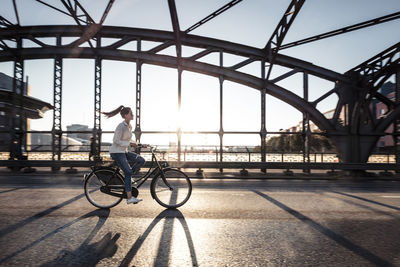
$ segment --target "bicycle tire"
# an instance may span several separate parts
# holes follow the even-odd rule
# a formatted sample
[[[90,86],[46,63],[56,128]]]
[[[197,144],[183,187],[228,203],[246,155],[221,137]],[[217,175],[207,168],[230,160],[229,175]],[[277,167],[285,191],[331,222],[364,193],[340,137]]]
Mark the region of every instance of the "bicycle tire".
[[[123,198],[122,194],[124,193],[124,182],[118,174],[114,175],[115,171],[111,169],[102,168],[92,171],[86,178],[84,185],[84,189],[85,195],[88,201],[93,205],[98,208],[107,209],[111,208],[117,205],[121,202]],[[117,196],[112,196],[102,192],[100,188],[106,184],[118,186],[112,190],[117,193],[121,193],[121,197]]]
[[[192,185],[190,180],[188,176],[183,172],[179,170],[175,169],[164,169],[164,175],[167,182],[171,188],[165,183],[161,173],[154,177],[151,186],[150,190],[153,198],[162,206],[171,209],[175,209],[185,204],[189,199],[191,195],[192,189]]]

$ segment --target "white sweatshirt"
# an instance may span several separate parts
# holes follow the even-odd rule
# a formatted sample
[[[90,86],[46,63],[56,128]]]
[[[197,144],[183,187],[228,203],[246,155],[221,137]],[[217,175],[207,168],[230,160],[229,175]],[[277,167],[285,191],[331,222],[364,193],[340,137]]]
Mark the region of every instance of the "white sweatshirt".
[[[127,152],[127,150],[130,144],[132,136],[132,127],[129,123],[129,125],[124,121],[123,120],[116,128],[113,138],[113,142],[109,150],[110,153],[123,153]]]

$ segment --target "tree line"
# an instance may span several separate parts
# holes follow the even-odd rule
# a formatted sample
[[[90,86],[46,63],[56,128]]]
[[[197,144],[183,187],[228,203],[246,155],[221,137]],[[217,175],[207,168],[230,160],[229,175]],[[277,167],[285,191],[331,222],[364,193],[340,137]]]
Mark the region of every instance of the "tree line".
[[[280,134],[282,135],[270,137],[266,142],[266,148],[267,152],[293,152],[298,153],[304,150],[305,139],[305,135],[301,134]],[[309,138],[310,153],[319,152],[330,152],[335,153],[336,150],[334,146],[326,136],[320,135],[311,135]],[[258,146],[254,148],[254,152],[260,152],[262,147]]]

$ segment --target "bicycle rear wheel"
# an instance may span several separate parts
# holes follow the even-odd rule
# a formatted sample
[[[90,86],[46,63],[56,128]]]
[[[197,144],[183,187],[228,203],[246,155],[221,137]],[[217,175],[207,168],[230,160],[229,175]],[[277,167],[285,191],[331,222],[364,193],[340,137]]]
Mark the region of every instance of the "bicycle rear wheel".
[[[189,199],[192,191],[192,186],[191,182],[189,178],[186,174],[179,170],[175,169],[166,169],[164,171],[165,181],[161,174],[154,178],[151,185],[151,193],[154,198],[161,206],[174,209],[179,207],[186,203]]]
[[[122,201],[124,192],[124,184],[120,177],[111,169],[99,169],[92,172],[85,180],[84,186],[84,190],[86,197],[90,203],[96,207],[105,209],[113,207],[117,205]],[[102,191],[113,192],[116,195],[110,195]]]

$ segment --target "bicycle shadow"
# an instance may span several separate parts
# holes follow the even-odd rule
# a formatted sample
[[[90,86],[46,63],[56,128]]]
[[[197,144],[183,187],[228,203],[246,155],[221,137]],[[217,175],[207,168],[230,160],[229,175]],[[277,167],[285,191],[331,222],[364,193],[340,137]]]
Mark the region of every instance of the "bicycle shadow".
[[[47,209],[37,213],[19,222],[12,225],[10,225],[2,229],[0,229],[0,237],[2,237],[8,234],[17,230],[22,227],[34,222],[54,212],[55,211],[60,209],[74,202],[79,200],[84,197],[85,197],[85,194],[81,194],[79,195],[74,197],[68,200],[51,207]]]
[[[187,223],[182,213],[178,210],[170,209],[166,209],[157,216],[154,219],[144,232],[136,241],[132,246],[119,266],[130,266],[130,264],[136,255],[142,245],[157,224],[164,220],[164,224],[161,235],[158,248],[157,255],[155,259],[154,266],[160,266],[164,265],[169,262],[170,252],[172,246],[172,242],[173,236],[172,237],[174,220],[178,219],[184,230],[185,235],[189,250],[192,263],[192,266],[198,266],[197,259],[192,237]]]
[[[99,241],[95,243],[89,245],[87,242],[91,240],[86,240],[81,246],[74,250],[62,250],[59,254],[55,259],[51,261],[41,265],[42,266],[66,266],[64,265],[73,266],[96,266],[102,259],[113,257],[118,249],[118,245],[116,243],[120,236],[119,232],[113,236],[111,232],[109,232]]]
[[[120,234],[117,234],[111,238],[111,233],[106,234],[101,241],[90,245],[88,244],[96,235],[98,231],[102,228],[110,214],[110,210],[94,210],[75,219],[59,227],[34,241],[6,256],[0,260],[0,265],[6,262],[10,259],[24,252],[25,251],[34,247],[40,243],[52,237],[58,233],[88,218],[94,217],[98,217],[98,220],[93,229],[79,247],[73,251],[68,251],[64,250],[53,260],[42,265],[43,266],[70,265],[70,262],[77,261],[84,263],[85,266],[93,266],[107,255],[114,255],[117,249],[116,242]],[[93,251],[100,252],[94,254]]]

